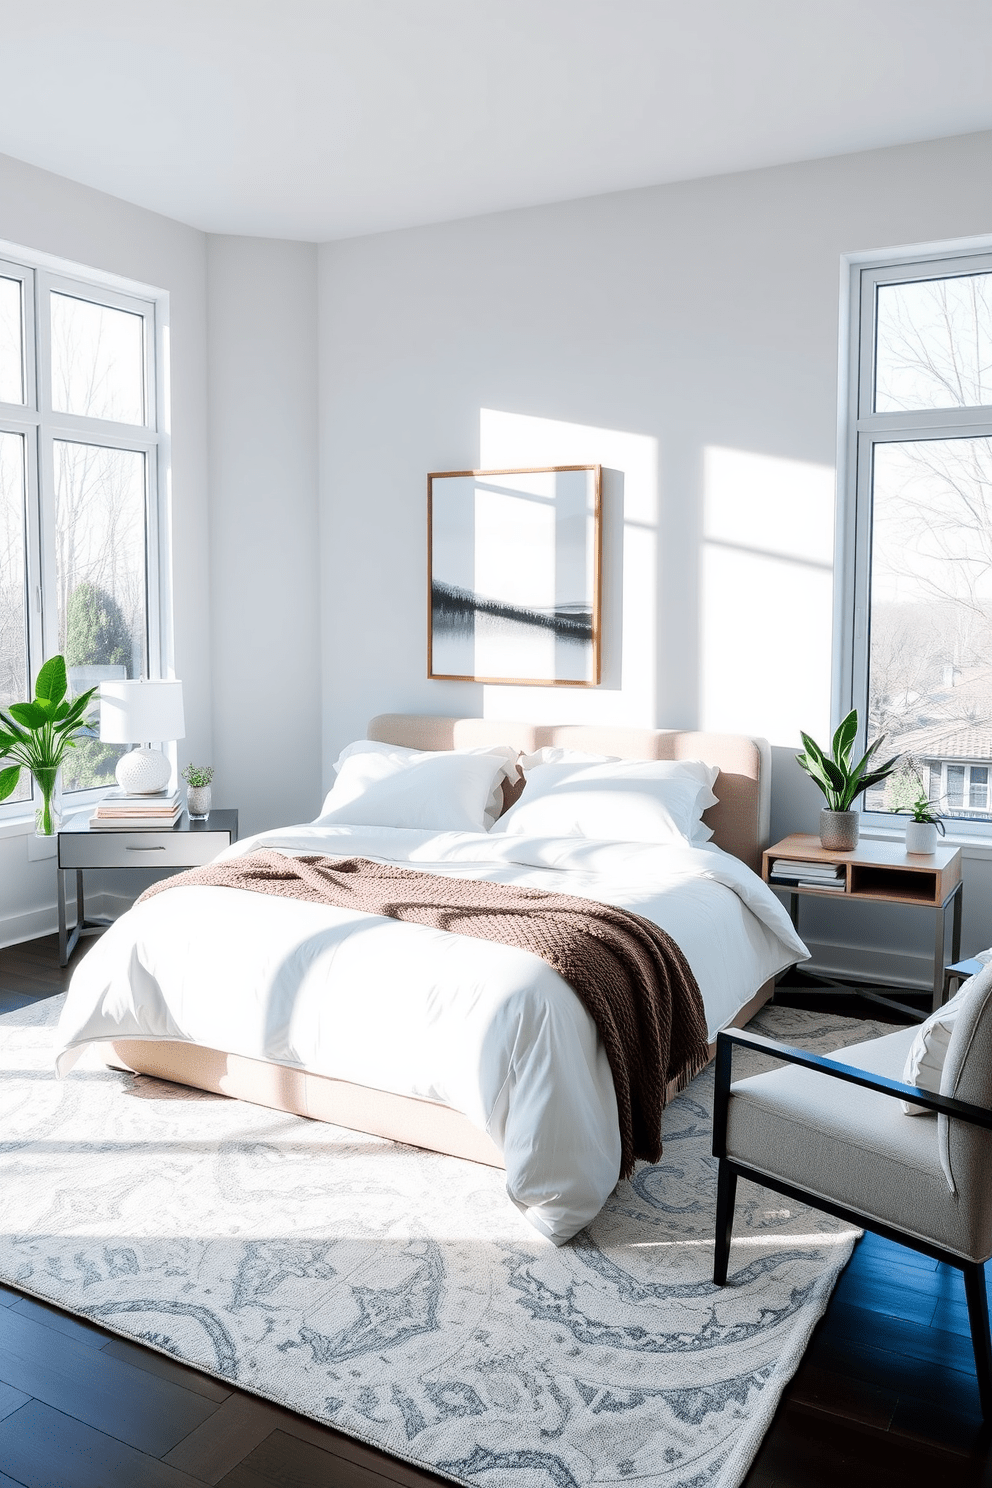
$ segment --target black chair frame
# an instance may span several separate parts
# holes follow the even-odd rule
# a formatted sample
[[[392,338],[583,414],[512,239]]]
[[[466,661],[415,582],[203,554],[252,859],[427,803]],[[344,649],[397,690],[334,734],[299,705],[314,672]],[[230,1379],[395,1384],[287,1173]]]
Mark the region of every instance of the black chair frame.
[[[992,1131],[992,1110],[927,1092],[750,1032],[734,1029],[718,1032],[716,1057],[713,1138],[713,1155],[719,1159],[714,1273],[713,1280],[718,1287],[726,1285],[738,1177],[745,1177],[799,1203],[804,1203],[963,1271],[982,1413],[992,1417],[992,1344],[984,1263],[968,1260],[932,1242],[899,1230],[727,1156],[727,1127],[734,1045],[744,1046],[786,1062],[899,1099],[908,1100],[939,1113]]]

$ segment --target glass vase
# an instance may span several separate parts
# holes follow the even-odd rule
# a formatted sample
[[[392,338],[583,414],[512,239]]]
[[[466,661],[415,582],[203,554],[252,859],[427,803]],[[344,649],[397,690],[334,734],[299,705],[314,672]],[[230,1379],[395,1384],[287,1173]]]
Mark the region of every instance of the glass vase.
[[[40,768],[33,772],[35,781],[41,796],[42,804],[36,811],[36,835],[44,837],[56,836],[60,828],[62,817],[62,789],[61,768],[57,766]]]

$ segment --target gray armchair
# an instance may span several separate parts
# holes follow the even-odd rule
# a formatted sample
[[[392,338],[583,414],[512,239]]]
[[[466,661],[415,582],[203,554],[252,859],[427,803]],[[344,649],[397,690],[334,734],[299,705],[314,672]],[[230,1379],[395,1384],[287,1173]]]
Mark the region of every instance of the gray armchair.
[[[963,1270],[982,1411],[992,1416],[992,1348],[984,1265],[992,1253],[992,965],[985,967],[968,988],[947,1049],[939,1095],[902,1084],[902,1072],[916,1029],[909,1027],[871,1041],[847,1047],[827,1059],[741,1030],[720,1032],[717,1042],[713,1153],[719,1160],[714,1283],[726,1285],[737,1178],[742,1176]],[[784,1067],[732,1084],[732,1056],[735,1045],[749,1046],[783,1061]],[[900,1102],[908,1098],[934,1115],[906,1116]]]

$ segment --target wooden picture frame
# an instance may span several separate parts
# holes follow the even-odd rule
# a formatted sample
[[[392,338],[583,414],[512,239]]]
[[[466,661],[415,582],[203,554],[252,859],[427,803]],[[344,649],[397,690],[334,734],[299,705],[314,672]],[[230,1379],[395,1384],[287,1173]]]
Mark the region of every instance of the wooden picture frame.
[[[599,686],[601,675],[602,547],[602,474],[600,465],[566,465],[430,473],[427,494],[428,574],[428,678],[553,687]]]

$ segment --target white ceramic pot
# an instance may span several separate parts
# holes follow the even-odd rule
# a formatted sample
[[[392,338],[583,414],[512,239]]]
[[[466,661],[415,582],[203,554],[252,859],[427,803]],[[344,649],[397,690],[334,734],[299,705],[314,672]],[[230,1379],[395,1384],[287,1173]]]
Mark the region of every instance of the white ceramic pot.
[[[858,845],[859,831],[859,813],[855,811],[833,811],[824,808],[820,813],[819,824],[820,845],[827,850],[844,852],[853,850]]]
[[[911,821],[906,825],[906,852],[912,854],[923,854],[930,855],[934,853],[937,847],[938,831],[936,824]]]
[[[202,819],[209,814],[211,806],[211,786],[194,787],[190,785],[187,790],[187,811],[191,820]]]

